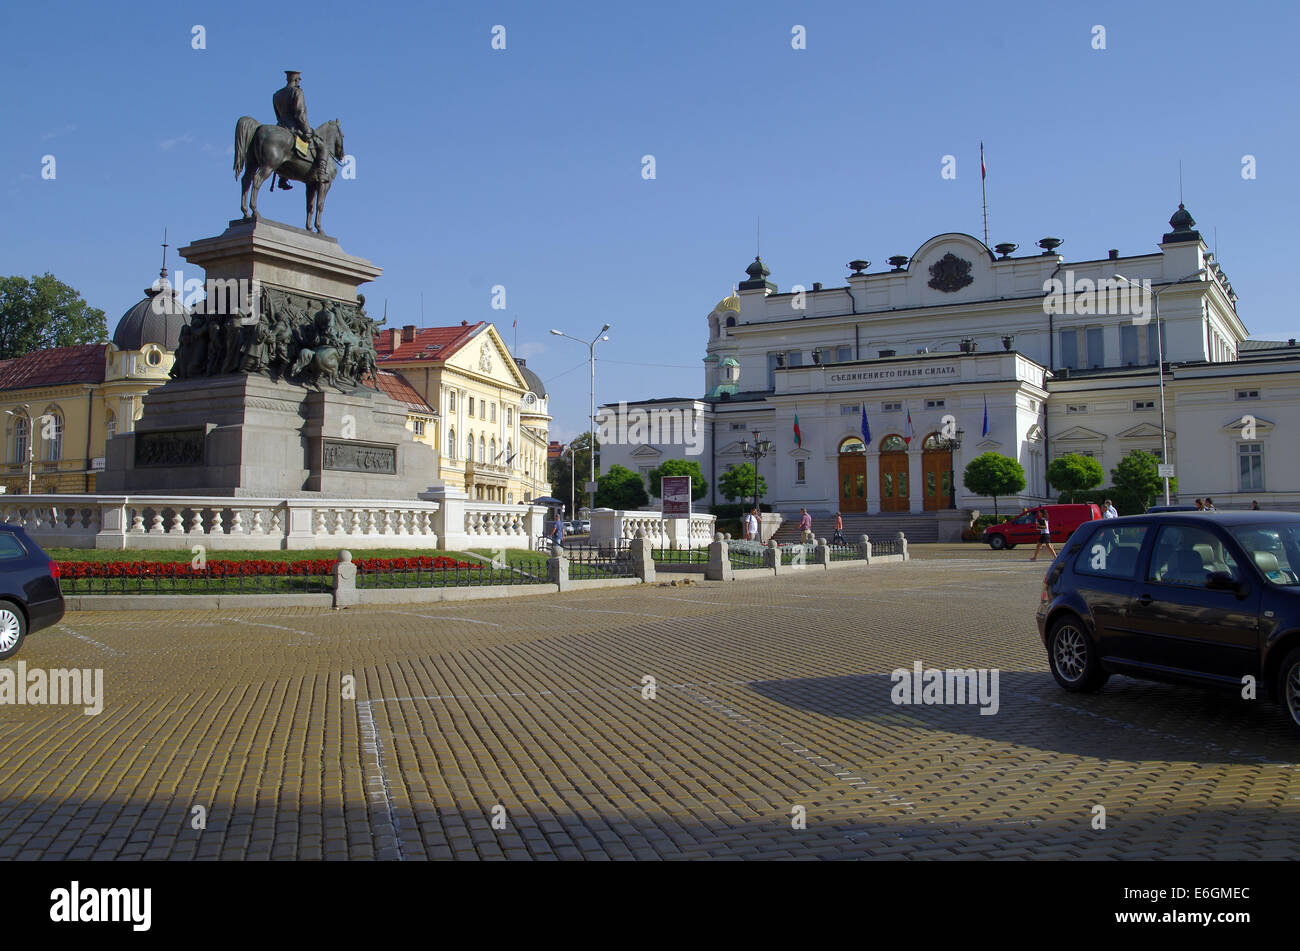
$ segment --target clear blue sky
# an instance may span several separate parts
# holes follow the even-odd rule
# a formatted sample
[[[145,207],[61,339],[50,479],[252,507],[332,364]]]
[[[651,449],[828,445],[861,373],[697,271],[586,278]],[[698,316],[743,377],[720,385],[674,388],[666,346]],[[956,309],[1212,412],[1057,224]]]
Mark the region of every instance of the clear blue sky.
[[[431,325],[493,319],[510,343],[517,316],[519,349],[551,387],[556,436],[566,438],[586,427],[586,349],[546,334],[552,326],[589,339],[605,320],[614,325],[598,366],[597,400],[700,394],[707,314],[754,258],[756,217],[762,216],[762,254],[779,286],[844,283],[847,260],[908,254],[937,232],[981,233],[978,142],[986,142],[991,243],[1062,236],[1068,260],[1153,251],[1177,202],[1180,159],[1186,203],[1235,285],[1244,322],[1260,338],[1298,335],[1294,294],[1297,220],[1296,3],[957,3],[659,2],[651,4],[315,2],[299,6],[232,3],[6,4],[0,11],[4,136],[0,140],[0,274],[55,273],[116,320],[155,276],[164,225],[174,246],[217,233],[239,215],[231,152],[235,120],[244,113],[274,122],[270,101],[287,68],[301,69],[311,123],[340,117],[358,178],[335,183],[324,224],[346,250],[386,268],[367,294],[373,315],[388,301],[389,324],[420,323]],[[298,225],[303,214],[303,187],[263,196],[262,213]],[[942,155],[957,156],[957,180],[940,179]],[[491,309],[492,285],[506,286],[508,310]],[[43,155],[56,156],[57,179],[41,180]],[[1257,179],[1242,180],[1244,154],[1256,156]],[[206,27],[206,50],[191,49],[193,25]],[[642,155],[655,155],[657,178],[642,179]],[[506,26],[506,50],[490,48],[495,24]],[[807,49],[791,49],[794,25],[806,27]],[[1091,48],[1095,24],[1106,27],[1106,50]]]

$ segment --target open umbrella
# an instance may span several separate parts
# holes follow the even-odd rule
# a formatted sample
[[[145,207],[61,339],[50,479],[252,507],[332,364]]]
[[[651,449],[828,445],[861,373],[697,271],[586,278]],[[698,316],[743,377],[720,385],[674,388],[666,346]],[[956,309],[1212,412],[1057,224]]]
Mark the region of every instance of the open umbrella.
[[[535,505],[556,506],[562,506],[566,504],[564,501],[553,497],[546,497],[536,498],[525,504]]]

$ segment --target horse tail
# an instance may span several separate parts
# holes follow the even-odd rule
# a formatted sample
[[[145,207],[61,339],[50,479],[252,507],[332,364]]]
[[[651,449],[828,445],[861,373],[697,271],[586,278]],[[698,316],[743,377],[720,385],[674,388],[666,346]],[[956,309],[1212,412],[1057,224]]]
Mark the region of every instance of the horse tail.
[[[239,119],[236,127],[234,149],[234,170],[236,179],[243,169],[246,161],[246,154],[259,124],[258,120],[252,117],[244,116]]]

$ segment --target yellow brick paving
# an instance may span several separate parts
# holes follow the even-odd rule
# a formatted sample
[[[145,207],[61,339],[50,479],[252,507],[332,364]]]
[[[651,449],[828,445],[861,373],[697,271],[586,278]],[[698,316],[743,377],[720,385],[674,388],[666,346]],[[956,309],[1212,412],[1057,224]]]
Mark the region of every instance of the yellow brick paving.
[[[484,601],[357,608],[73,613],[59,627],[33,635],[18,657],[30,668],[103,667],[106,699],[99,717],[68,707],[0,706],[0,859],[260,859],[1099,858],[1288,858],[1297,856],[1300,749],[1271,706],[1195,690],[1116,678],[1094,697],[1067,696],[1052,682],[1032,621],[1042,571],[1017,553],[934,546],[906,565],[798,573],[778,580],[628,588]],[[895,706],[888,672],[920,660],[927,667],[998,668],[1001,710],[981,717],[976,706]],[[1092,828],[1095,806],[1105,807],[1106,829]],[[806,815],[806,829],[791,828],[796,806]],[[344,696],[344,676],[355,678],[355,700]],[[646,676],[654,678],[654,699],[642,697]],[[200,806],[207,828],[191,827]]]

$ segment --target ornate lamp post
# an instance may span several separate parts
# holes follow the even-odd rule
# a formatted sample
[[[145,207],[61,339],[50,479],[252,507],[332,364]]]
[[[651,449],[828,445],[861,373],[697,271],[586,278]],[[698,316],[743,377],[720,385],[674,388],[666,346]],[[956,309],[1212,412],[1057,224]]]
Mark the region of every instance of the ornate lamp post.
[[[594,350],[597,343],[609,339],[606,333],[611,327],[607,322],[590,342],[582,340],[555,329],[549,330],[552,335],[562,336],[589,347],[589,369],[590,373],[589,394],[590,425],[589,434],[590,471],[589,492],[589,510],[594,512],[595,504],[595,426],[594,400],[595,368]]]
[[[1171,287],[1198,279],[1207,272],[1205,267],[1195,272],[1166,285],[1152,293],[1156,329],[1157,357],[1160,410],[1160,424],[1162,443],[1161,464],[1168,464],[1168,457],[1165,390],[1163,372],[1163,343],[1161,329],[1159,306],[1159,295]],[[1170,484],[1168,476],[1163,476],[1165,505],[1170,505]],[[1141,289],[1142,285],[1120,274],[1115,274],[1114,278]]]
[[[755,429],[752,433],[753,442],[744,441],[741,446],[743,454],[747,457],[753,456],[754,460],[755,477],[754,482],[754,508],[759,508],[759,499],[758,484],[759,480],[758,465],[761,458],[772,451],[773,446],[770,440],[762,439],[759,431]]]
[[[955,466],[955,452],[961,448],[965,430],[958,428],[955,432],[954,436],[950,437],[939,435],[937,441],[950,452],[950,462]],[[950,484],[950,508],[956,509],[956,492],[955,467],[949,470]]]

